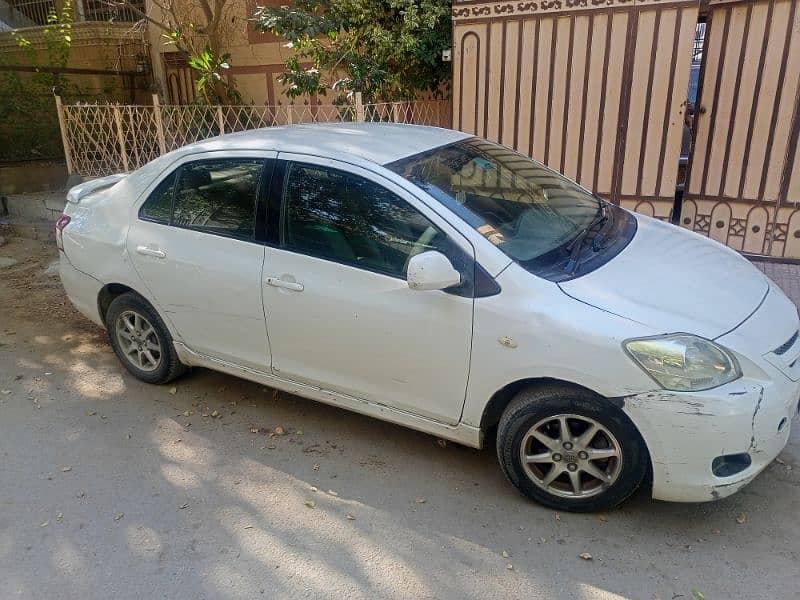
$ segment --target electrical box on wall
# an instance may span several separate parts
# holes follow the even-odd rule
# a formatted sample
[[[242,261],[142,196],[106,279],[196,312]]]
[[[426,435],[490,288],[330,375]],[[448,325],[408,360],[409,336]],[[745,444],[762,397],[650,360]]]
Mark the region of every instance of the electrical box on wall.
[[[452,50],[448,48],[449,49],[446,49],[442,50],[442,61],[445,62],[451,62],[452,60]]]

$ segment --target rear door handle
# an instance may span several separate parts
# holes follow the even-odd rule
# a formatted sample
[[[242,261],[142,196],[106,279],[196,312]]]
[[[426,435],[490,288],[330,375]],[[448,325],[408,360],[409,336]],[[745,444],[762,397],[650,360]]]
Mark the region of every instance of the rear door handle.
[[[161,259],[166,258],[166,254],[163,251],[145,246],[137,246],[136,252],[143,255],[156,257]]]
[[[304,285],[300,283],[287,281],[277,277],[266,277],[266,283],[271,286],[285,289],[295,291],[302,292],[304,289]]]

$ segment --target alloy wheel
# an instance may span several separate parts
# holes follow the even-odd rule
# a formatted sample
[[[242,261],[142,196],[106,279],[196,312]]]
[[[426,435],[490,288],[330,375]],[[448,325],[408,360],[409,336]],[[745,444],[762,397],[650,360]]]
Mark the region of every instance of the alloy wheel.
[[[543,419],[530,428],[523,438],[520,448],[520,458],[524,470],[534,484],[551,494],[568,498],[587,498],[598,494],[609,488],[618,479],[622,465],[622,454],[620,444],[608,429],[592,418],[574,414],[560,414]]]
[[[127,360],[135,367],[143,371],[151,372],[157,369],[161,363],[163,354],[160,341],[151,323],[143,315],[131,310],[126,310],[119,315],[116,321],[115,330],[120,349]]]

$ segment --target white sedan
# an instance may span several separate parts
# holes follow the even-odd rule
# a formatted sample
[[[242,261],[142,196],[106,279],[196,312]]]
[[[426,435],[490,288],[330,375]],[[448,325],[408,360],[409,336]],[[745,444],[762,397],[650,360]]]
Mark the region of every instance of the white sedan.
[[[478,448],[495,438],[499,462],[508,479],[524,494],[546,506],[575,511],[601,510],[621,503],[646,481],[656,499],[703,502],[732,494],[762,471],[786,445],[800,395],[800,347],[797,309],[773,283],[735,252],[701,236],[613,206],[538,163],[494,143],[446,129],[385,124],[338,124],[277,127],[223,136],[177,149],[133,172],[90,181],[72,189],[57,229],[62,281],[74,306],[107,330],[111,344],[124,366],[139,379],[161,385],[194,366],[218,370]]]

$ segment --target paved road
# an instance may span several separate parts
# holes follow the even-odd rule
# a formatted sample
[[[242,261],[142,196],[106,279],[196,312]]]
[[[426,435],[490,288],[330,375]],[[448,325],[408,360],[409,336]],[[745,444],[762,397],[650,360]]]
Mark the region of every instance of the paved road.
[[[524,500],[503,479],[492,452],[440,444],[432,437],[207,371],[194,371],[170,388],[140,384],[121,369],[100,332],[66,305],[56,279],[44,274],[53,252],[32,242],[12,240],[0,252],[22,261],[0,273],[0,598],[357,598],[693,598],[693,590],[707,598],[784,598],[796,596],[800,540],[800,433],[797,427],[780,459],[740,494],[714,504],[684,505],[653,502],[641,495],[603,516],[559,514]],[[268,436],[278,426],[286,435]]]

